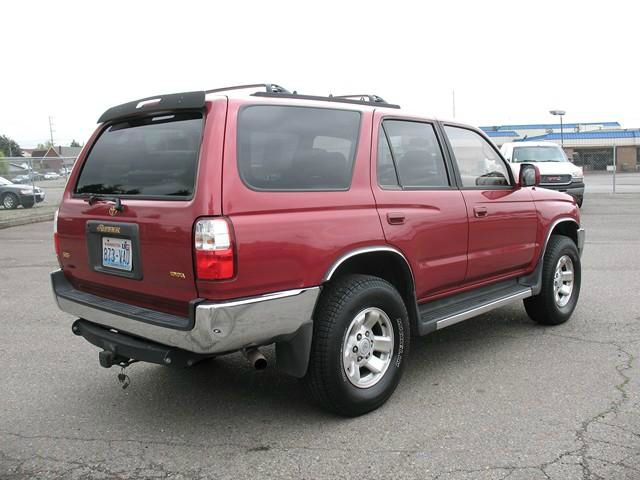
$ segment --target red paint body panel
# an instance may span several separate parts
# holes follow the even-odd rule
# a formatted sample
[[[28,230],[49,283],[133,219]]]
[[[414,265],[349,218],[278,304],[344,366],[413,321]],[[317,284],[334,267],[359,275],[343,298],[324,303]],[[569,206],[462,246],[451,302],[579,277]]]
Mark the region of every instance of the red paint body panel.
[[[469,234],[468,267],[466,277],[468,283],[524,269],[532,263],[536,249],[537,231],[537,214],[530,188],[514,188],[513,189],[495,190],[467,189],[462,191],[469,213]],[[477,215],[482,212],[482,216]]]
[[[351,188],[347,191],[319,192],[274,192],[254,191],[245,185],[239,175],[236,159],[236,119],[240,108],[248,102],[229,100],[229,106],[224,157],[223,212],[233,223],[237,253],[237,274],[234,280],[227,282],[198,282],[198,293],[202,298],[223,299],[248,296],[320,284],[333,262],[344,253],[361,246],[385,244],[369,181],[369,170],[371,123],[371,113],[363,112]]]
[[[382,117],[393,118],[377,111],[375,118],[371,160],[371,174],[370,179],[386,239],[388,243],[402,251],[409,262],[414,275],[416,295],[419,302],[430,295],[463,283],[466,275],[467,263],[468,224],[466,207],[461,191],[455,188],[438,190],[419,190],[407,191],[383,189],[378,185],[376,172],[378,141]],[[388,217],[395,214],[403,214],[404,224],[391,224]]]

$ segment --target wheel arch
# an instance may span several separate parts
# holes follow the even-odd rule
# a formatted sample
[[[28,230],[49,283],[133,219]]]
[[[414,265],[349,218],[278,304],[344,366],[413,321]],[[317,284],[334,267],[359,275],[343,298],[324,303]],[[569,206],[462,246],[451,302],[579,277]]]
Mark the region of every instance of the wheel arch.
[[[553,221],[546,233],[545,238],[536,263],[536,266],[532,273],[520,279],[520,283],[531,287],[533,295],[539,294],[542,287],[542,270],[544,258],[550,239],[553,234],[563,235],[568,237],[579,247],[578,233],[580,226],[577,220],[571,217],[562,217]]]
[[[412,333],[417,333],[418,317],[417,303],[415,292],[415,281],[411,267],[406,257],[400,250],[388,245],[381,245],[358,248],[350,251],[338,258],[327,271],[323,279],[323,284],[345,275],[354,273],[371,275],[384,279],[390,283],[397,289],[404,301],[408,312]]]
[[[577,246],[578,244],[578,231],[580,227],[577,221],[574,218],[564,217],[554,221],[548,231],[545,240],[544,247],[541,254],[544,255],[550,239],[553,234],[560,234],[568,237],[572,239]]]

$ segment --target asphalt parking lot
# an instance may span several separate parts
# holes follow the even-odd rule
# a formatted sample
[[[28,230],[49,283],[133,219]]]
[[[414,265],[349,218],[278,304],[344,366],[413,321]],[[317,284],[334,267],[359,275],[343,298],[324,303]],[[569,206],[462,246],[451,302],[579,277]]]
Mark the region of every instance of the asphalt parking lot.
[[[56,265],[51,244],[51,223],[42,223],[0,230],[0,282],[2,321],[0,344],[3,372],[0,393],[0,479],[48,478],[200,478],[223,479],[254,478],[408,478],[442,480],[477,479],[640,479],[640,303],[638,295],[640,280],[640,195],[587,195],[582,220],[588,232],[583,264],[583,285],[578,307],[570,323],[549,329],[530,322],[520,304],[507,307],[414,341],[406,374],[392,399],[380,410],[354,420],[328,415],[308,403],[298,382],[273,370],[253,371],[239,355],[220,358],[185,371],[138,363],[130,368],[131,386],[125,391],[118,386],[115,371],[98,367],[97,349],[70,333],[71,318],[57,310],[49,290],[48,274]]]

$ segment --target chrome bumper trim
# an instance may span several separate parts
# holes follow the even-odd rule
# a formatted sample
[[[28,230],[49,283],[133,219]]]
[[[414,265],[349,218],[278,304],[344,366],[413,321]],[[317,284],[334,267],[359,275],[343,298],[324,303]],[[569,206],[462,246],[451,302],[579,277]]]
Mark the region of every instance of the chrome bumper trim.
[[[313,310],[321,287],[312,287],[278,292],[255,297],[224,302],[202,302],[195,308],[195,322],[192,330],[178,330],[143,322],[70,300],[58,295],[54,289],[54,297],[60,309],[75,316],[100,325],[162,344],[176,347],[199,354],[216,354],[232,352],[246,347],[266,345],[277,341],[286,340],[297,332],[303,325],[312,323]]]

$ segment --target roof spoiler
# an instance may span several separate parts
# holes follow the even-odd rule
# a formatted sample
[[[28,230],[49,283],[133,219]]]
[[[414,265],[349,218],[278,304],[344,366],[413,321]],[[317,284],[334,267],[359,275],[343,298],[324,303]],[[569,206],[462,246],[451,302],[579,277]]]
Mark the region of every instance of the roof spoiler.
[[[152,113],[171,112],[182,110],[200,110],[204,108],[205,104],[205,91],[190,92],[171,94],[153,96],[130,102],[113,107],[104,112],[97,122],[100,123]]]

